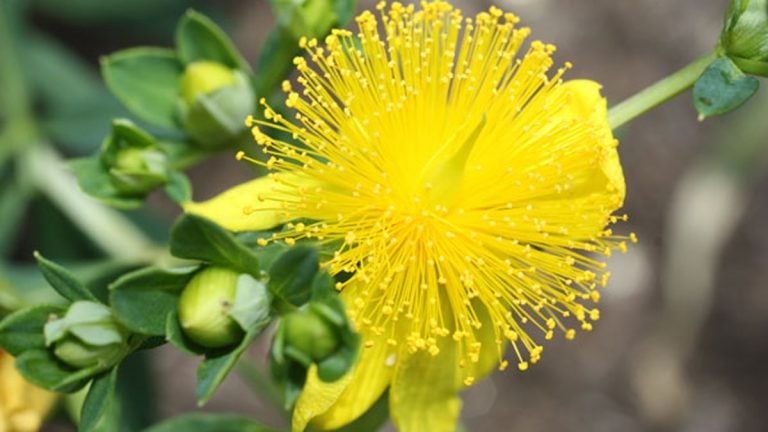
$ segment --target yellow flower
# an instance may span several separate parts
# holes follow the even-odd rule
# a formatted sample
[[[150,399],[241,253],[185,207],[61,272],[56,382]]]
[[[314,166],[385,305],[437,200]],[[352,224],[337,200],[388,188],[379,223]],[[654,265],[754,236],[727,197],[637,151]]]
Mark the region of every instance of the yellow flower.
[[[421,3],[421,7],[379,4],[380,18],[368,11],[357,17],[359,33],[335,29],[322,46],[317,40],[301,40],[310,61],[297,57],[299,90],[286,81],[287,105],[297,111],[293,122],[264,104],[266,121],[247,120],[267,162],[239,155],[273,171],[267,178],[242,185],[207,203],[197,204],[187,210],[215,219],[232,230],[258,229],[299,218],[313,222],[292,224],[271,239],[291,244],[305,238],[336,246],[335,255],[324,264],[332,274],[351,273],[350,280],[336,285],[365,344],[355,369],[337,383],[322,383],[312,369],[294,413],[293,428],[302,431],[309,422],[324,430],[340,427],[360,416],[389,388],[391,418],[402,431],[453,431],[461,405],[456,393],[498,366],[503,371],[511,360],[522,371],[538,361],[543,351],[540,341],[558,334],[572,340],[578,327],[588,331],[600,315],[593,307],[609,275],[601,258],[626,247],[628,237],[616,236],[606,226],[626,218],[612,214],[622,205],[626,187],[598,83],[561,80],[569,65],[550,73],[554,46],[535,41],[523,48],[530,29],[517,27],[518,18],[494,8],[469,19],[443,0]],[[269,137],[260,127],[287,132],[294,139],[286,143]]]
[[[55,401],[56,396],[52,393],[36,387],[28,382],[16,371],[13,357],[0,349],[0,432],[30,432],[39,430],[45,415],[49,412]]]

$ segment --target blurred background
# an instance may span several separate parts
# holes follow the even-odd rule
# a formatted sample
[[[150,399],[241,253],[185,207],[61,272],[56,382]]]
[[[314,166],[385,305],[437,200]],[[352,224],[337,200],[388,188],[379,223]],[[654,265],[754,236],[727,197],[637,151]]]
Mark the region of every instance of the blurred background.
[[[465,392],[464,427],[467,431],[768,431],[768,337],[768,227],[768,178],[765,174],[768,157],[768,94],[762,92],[739,110],[716,119],[698,122],[688,93],[617,131],[628,191],[625,209],[631,219],[619,229],[636,232],[640,240],[628,253],[610,258],[613,277],[603,296],[601,320],[592,333],[579,335],[575,342],[557,341],[546,345],[542,361],[530,371],[498,373]],[[50,140],[66,158],[94,154],[108,131],[112,117],[128,115],[102,85],[98,71],[99,56],[136,45],[172,46],[175,22],[189,6],[199,9],[225,28],[247,59],[254,64],[274,21],[267,0],[188,1],[184,0],[15,0],[24,6],[12,22],[25,36],[17,43],[42,140]],[[580,0],[453,0],[467,14],[495,5],[519,15],[537,38],[558,45],[557,61],[572,61],[576,67],[566,76],[599,81],[610,103],[616,103],[710,50],[717,41],[727,0]],[[43,284],[31,262],[33,249],[106,279],[109,274],[98,245],[91,243],[57,206],[55,192],[41,193],[16,177],[19,167],[4,162],[8,149],[0,148],[0,308],[11,309],[34,300]],[[133,395],[136,406],[127,408],[136,427],[194,409],[194,372],[197,362],[168,347],[135,359],[128,367],[140,379],[120,384],[126,395]],[[266,359],[266,343],[253,347],[240,376],[233,374],[205,410],[246,413],[276,426],[288,424],[265,390],[253,392]],[[227,152],[190,171],[196,199],[204,199],[254,175]],[[143,210],[129,213],[131,218],[161,242],[179,208],[157,193]],[[62,413],[45,430],[73,430]],[[373,7],[374,1],[360,0],[358,10]],[[8,59],[0,50],[0,69]]]

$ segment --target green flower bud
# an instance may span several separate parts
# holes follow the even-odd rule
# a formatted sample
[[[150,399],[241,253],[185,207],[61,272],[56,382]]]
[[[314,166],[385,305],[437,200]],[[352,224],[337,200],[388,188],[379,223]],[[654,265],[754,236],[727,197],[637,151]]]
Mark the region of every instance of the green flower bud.
[[[95,366],[99,366],[106,369],[119,362],[128,352],[128,346],[126,342],[128,333],[113,317],[109,308],[99,303],[87,301],[79,301],[72,304],[64,317],[53,319],[46,324],[44,330],[45,341],[47,346],[52,346],[54,354],[63,362],[75,368],[83,368]]]
[[[244,275],[246,280],[251,277],[226,268],[216,267],[208,267],[195,275],[182,292],[179,303],[179,317],[181,326],[185,334],[193,341],[205,347],[216,348],[230,345],[237,342],[243,337],[244,331],[230,313],[235,301],[239,279]]]
[[[234,71],[219,63],[208,61],[199,61],[191,63],[187,66],[181,80],[181,93],[182,97],[187,104],[193,104],[199,95],[207,95],[221,88],[235,83],[235,76]]]
[[[100,364],[106,367],[118,363],[120,359],[125,352],[125,346],[114,344],[102,346],[95,346],[87,344],[74,337],[70,336],[56,343],[54,349],[54,354],[65,363],[76,368],[84,368],[94,366]]]
[[[768,0],[731,0],[726,16],[725,23],[721,36],[721,44],[726,54],[748,73],[759,73],[759,70],[752,71],[758,64],[768,60]]]
[[[289,30],[297,39],[301,37],[319,37],[325,34],[334,24],[337,20],[332,0],[274,0],[274,9],[280,26]]]
[[[107,169],[111,183],[121,193],[128,195],[143,195],[167,182],[170,170],[166,154],[159,148],[154,138],[129,121],[117,119],[113,123],[112,132],[104,141],[101,152],[101,160]]]
[[[246,136],[245,118],[254,112],[255,100],[251,83],[249,77],[241,71],[230,69],[218,63],[203,61],[191,63],[187,68],[182,78],[178,108],[179,119],[182,125],[198,144],[205,147],[218,147],[227,144],[236,138]]]
[[[335,352],[340,344],[340,337],[339,330],[330,322],[310,307],[309,309],[288,314],[283,318],[284,336],[286,346],[290,346],[309,357],[313,361],[321,361]]]

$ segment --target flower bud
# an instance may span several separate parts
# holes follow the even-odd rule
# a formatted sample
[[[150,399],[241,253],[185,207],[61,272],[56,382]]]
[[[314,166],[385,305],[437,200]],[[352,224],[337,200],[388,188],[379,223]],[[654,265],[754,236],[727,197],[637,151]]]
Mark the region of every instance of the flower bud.
[[[274,8],[280,26],[289,30],[297,39],[301,37],[322,37],[333,26],[337,19],[334,9],[332,0],[276,0]]]
[[[283,318],[285,344],[296,349],[307,356],[312,360],[317,362],[322,360],[334,353],[340,344],[339,332],[332,323],[318,313],[314,309],[310,308],[309,309],[290,313]]]
[[[169,171],[168,161],[166,155],[158,146],[155,139],[129,121],[117,119],[113,123],[112,133],[103,142],[101,153],[101,161],[106,167],[109,175],[110,181],[119,192],[128,195],[143,195],[164,184],[168,181]]]
[[[250,80],[242,71],[230,69],[222,64],[208,61],[189,63],[181,80],[180,99],[178,106],[179,119],[182,125],[198,144],[207,147],[216,147],[226,144],[235,138],[245,135],[244,119],[254,111],[255,101]]]
[[[235,76],[232,70],[219,63],[208,61],[200,61],[191,63],[187,66],[181,80],[181,93],[182,97],[187,104],[193,104],[199,95],[207,95],[223,87],[233,84],[235,81]]]
[[[241,274],[233,270],[220,267],[209,267],[197,273],[187,285],[181,295],[179,303],[179,320],[184,333],[193,341],[205,347],[216,348],[230,345],[239,341],[243,337],[244,331],[230,313],[236,297],[238,282]]]
[[[733,58],[738,63],[739,59],[743,60],[760,62],[768,60],[768,0],[731,0],[726,16],[725,23],[721,37],[721,44],[728,56]]]
[[[95,366],[100,366],[105,369],[119,362],[122,357],[127,354],[128,348],[126,341],[128,333],[113,317],[109,308],[99,303],[88,301],[79,301],[72,304],[64,317],[51,319],[44,327],[46,346],[53,346],[53,352],[61,361],[75,368],[85,368]]]

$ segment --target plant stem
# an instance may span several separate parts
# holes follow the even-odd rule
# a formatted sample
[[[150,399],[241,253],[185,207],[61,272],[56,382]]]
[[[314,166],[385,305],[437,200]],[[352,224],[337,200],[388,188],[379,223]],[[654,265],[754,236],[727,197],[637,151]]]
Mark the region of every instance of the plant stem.
[[[127,259],[152,259],[161,252],[136,226],[115,210],[107,207],[81,192],[73,175],[67,171],[66,165],[59,155],[49,145],[41,145],[24,152],[25,162],[33,183],[43,193],[61,210],[67,215],[69,219],[101,249],[114,258]]]
[[[608,114],[608,122],[612,129],[616,129],[692,87],[707,67],[718,55],[716,50],[699,58],[676,72],[657,82],[609,109]]]
[[[0,108],[5,116],[5,126],[0,133],[0,165],[4,157],[15,156],[32,186],[43,193],[87,236],[102,250],[114,258],[132,260],[153,260],[161,256],[161,251],[149,238],[122,214],[95,201],[81,192],[73,175],[67,171],[64,160],[41,134],[31,109],[30,97],[23,72],[20,67],[19,54],[14,43],[13,24],[9,16],[10,6],[8,2],[0,1],[0,86]]]

